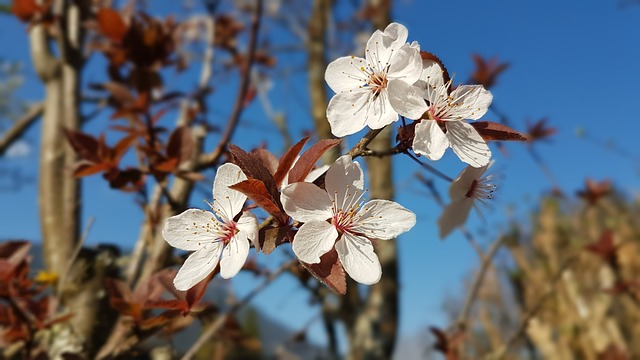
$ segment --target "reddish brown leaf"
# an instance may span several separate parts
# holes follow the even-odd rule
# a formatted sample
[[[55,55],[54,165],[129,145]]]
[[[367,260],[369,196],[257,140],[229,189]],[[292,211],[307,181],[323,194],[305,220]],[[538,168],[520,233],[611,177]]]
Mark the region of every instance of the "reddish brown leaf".
[[[33,16],[41,10],[39,6],[37,5],[36,0],[13,0],[11,8],[12,13],[23,22],[27,22],[31,20]]]
[[[265,228],[261,229],[259,233],[259,242],[260,250],[266,255],[270,254],[278,246],[283,243],[292,241],[294,234],[291,225],[285,225],[285,226]]]
[[[185,298],[187,305],[187,312],[191,310],[195,305],[197,305],[205,294],[208,286],[210,282],[214,275],[214,271],[198,283],[186,291]]]
[[[172,132],[167,143],[167,150],[166,150],[168,158],[177,158],[179,164],[190,159],[192,153],[194,148],[193,137],[190,128],[186,126],[179,126]]]
[[[509,67],[509,63],[502,63],[500,64],[496,58],[492,58],[487,61],[484,58],[477,54],[472,54],[472,57],[476,66],[476,70],[472,74],[469,82],[475,84],[482,85],[487,89],[491,87],[495,84],[498,75],[499,75]]]
[[[236,190],[246,195],[246,196],[271,215],[281,224],[286,224],[288,221],[288,217],[279,204],[268,192],[265,185],[262,181],[255,179],[249,179],[236,184],[229,186],[229,188]]]
[[[7,282],[15,276],[18,267],[27,257],[31,247],[31,243],[24,241],[9,241],[0,244],[0,282]]]
[[[548,128],[546,124],[548,120],[547,118],[543,118],[532,124],[527,121],[526,128],[527,126],[527,136],[530,142],[533,142],[541,140],[547,140],[551,136],[557,133],[557,129],[555,128],[549,127]]]
[[[129,147],[135,142],[137,138],[137,134],[132,134],[125,137],[118,141],[118,142],[113,149],[113,156],[112,160],[114,165],[119,163],[120,160]]]
[[[337,139],[325,139],[319,141],[302,154],[291,170],[289,172],[289,183],[300,182],[304,181],[309,172],[312,170],[316,163],[326,151],[340,143],[341,140]]]
[[[178,165],[178,158],[170,158],[166,160],[154,165],[153,168],[154,170],[162,172],[170,173],[176,170]]]
[[[273,177],[267,168],[258,157],[250,153],[248,153],[235,145],[229,144],[228,147],[230,152],[233,157],[233,162],[240,167],[249,179],[255,179],[261,181],[264,185],[268,193],[280,209],[279,192]]]
[[[320,263],[314,264],[309,264],[302,262],[301,263],[314,277],[327,286],[333,291],[341,295],[346,294],[346,275],[338,257],[337,250],[336,252],[335,248],[320,257]]]
[[[127,86],[121,83],[112,81],[97,85],[93,85],[94,88],[101,89],[108,91],[112,98],[116,103],[117,106],[130,106],[136,99]]]
[[[487,121],[481,121],[477,122],[471,122],[470,124],[475,128],[485,141],[527,141],[527,137],[505,125],[499,123]]]
[[[108,8],[101,8],[97,11],[96,18],[100,31],[103,35],[112,40],[118,42],[122,41],[127,31],[127,26],[122,18],[119,13],[112,9]]]
[[[305,137],[297,143],[289,148],[285,154],[283,154],[279,161],[278,168],[274,176],[277,186],[280,187],[285,177],[291,169],[297,158],[300,152],[309,139],[309,137]]]
[[[64,133],[75,152],[83,159],[96,163],[100,163],[101,161],[99,154],[99,141],[95,138],[91,136],[81,132],[65,129],[64,128]]]
[[[76,177],[83,177],[95,174],[101,172],[106,171],[112,168],[112,165],[107,163],[100,163],[96,164],[92,163],[80,163],[74,171],[73,175]]]
[[[279,163],[278,159],[274,154],[267,150],[263,148],[259,148],[252,151],[251,153],[261,160],[265,166],[269,171],[273,175],[275,175]]]
[[[589,205],[596,205],[600,199],[610,194],[612,190],[611,186],[611,182],[608,180],[604,180],[600,182],[597,182],[591,179],[587,179],[585,185],[585,189],[577,191],[577,195],[587,201]]]

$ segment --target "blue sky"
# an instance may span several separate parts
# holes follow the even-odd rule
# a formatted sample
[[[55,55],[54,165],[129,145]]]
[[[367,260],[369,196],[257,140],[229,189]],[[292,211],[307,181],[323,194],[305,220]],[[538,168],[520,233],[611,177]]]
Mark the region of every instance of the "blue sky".
[[[581,187],[586,177],[615,180],[617,186],[631,196],[638,195],[640,150],[635,146],[640,129],[639,111],[640,85],[640,5],[621,7],[618,1],[473,1],[421,1],[397,0],[392,18],[408,27],[410,40],[417,40],[422,48],[438,55],[458,82],[464,82],[473,68],[470,54],[475,53],[509,62],[511,66],[499,79],[492,91],[495,103],[517,129],[524,130],[524,119],[536,120],[546,116],[559,131],[550,144],[540,143],[535,147],[556,177],[562,190],[569,194]],[[416,212],[419,222],[413,230],[399,238],[401,273],[401,334],[410,334],[432,325],[445,325],[441,304],[446,294],[460,294],[463,276],[478,263],[475,255],[458,231],[442,242],[438,238],[435,223],[440,210],[427,193],[412,177],[418,168],[407,159],[396,158],[397,201]],[[550,184],[526,152],[525,144],[507,144],[508,158],[496,151],[496,171],[502,178],[497,198],[484,212],[484,220],[472,214],[468,225],[485,246],[505,227],[510,216],[525,219],[535,206],[535,197],[550,190]],[[97,219],[89,235],[89,243],[112,242],[127,246],[136,238],[142,217],[131,195],[112,192],[98,175],[85,181],[84,216]],[[39,240],[36,184],[25,184],[18,192],[0,194],[4,206],[0,207],[3,228],[0,239],[19,238]],[[304,72],[285,79],[276,79],[269,97],[276,109],[287,114],[294,137],[313,127],[309,116]],[[279,319],[284,311],[291,315],[282,320],[293,326],[301,326],[315,315],[315,310],[309,309],[304,291],[293,281],[281,279],[259,297],[258,301],[273,304],[264,311]],[[274,139],[270,143],[271,151],[280,151],[276,132],[272,131],[258,104],[254,103],[247,111],[235,142],[246,147],[255,146],[265,134]],[[28,48],[25,28],[14,19],[4,16],[0,20],[0,58],[27,62]],[[574,136],[577,128],[583,128],[589,136],[604,142],[611,141],[635,155],[635,162]],[[20,99],[38,101],[43,93],[31,68],[26,64],[26,84],[17,95]],[[24,173],[37,174],[35,147],[31,156],[20,159],[1,159],[7,166],[20,168]],[[435,166],[454,177],[464,166],[449,153]],[[212,98],[212,108],[219,110],[218,123],[230,111],[224,107],[230,101],[218,92]],[[88,81],[100,81],[103,62],[99,55],[86,74]],[[239,293],[245,293],[254,282],[253,276],[242,275],[234,282]],[[38,131],[36,127],[27,134],[27,141],[37,147]],[[283,257],[277,255],[262,259],[266,264],[276,267]],[[290,55],[284,55],[278,59],[280,66],[301,60]],[[205,194],[196,193],[192,201],[193,207],[202,207]],[[92,121],[90,129],[99,130],[107,125],[104,119]],[[196,81],[187,74],[179,85],[188,88]],[[439,190],[446,196],[446,183],[438,181]],[[358,139],[352,136],[347,143],[353,145]],[[489,112],[484,119],[496,120]],[[319,323],[313,334],[321,334]]]

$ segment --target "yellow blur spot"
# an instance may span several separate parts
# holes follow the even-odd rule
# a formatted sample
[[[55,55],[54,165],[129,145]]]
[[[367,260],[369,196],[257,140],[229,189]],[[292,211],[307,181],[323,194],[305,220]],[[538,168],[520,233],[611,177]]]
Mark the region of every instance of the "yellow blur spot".
[[[58,274],[54,272],[43,271],[39,271],[35,278],[35,281],[39,283],[48,285],[52,285],[56,283],[58,279]]]

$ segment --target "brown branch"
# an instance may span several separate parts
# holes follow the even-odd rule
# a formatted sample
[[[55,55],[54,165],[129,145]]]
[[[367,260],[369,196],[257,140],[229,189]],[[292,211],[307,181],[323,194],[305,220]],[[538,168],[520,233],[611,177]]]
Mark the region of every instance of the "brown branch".
[[[12,127],[4,133],[0,139],[0,157],[4,154],[6,150],[28,130],[42,114],[44,109],[44,103],[33,104],[28,110],[26,114],[13,123]]]
[[[247,57],[245,65],[241,70],[242,74],[240,85],[233,109],[222,136],[213,152],[204,155],[199,158],[197,168],[200,170],[207,167],[214,166],[222,155],[226,146],[231,139],[236,129],[243,111],[247,93],[249,89],[251,68],[254,62],[254,56],[256,51],[258,34],[260,26],[260,22],[262,14],[263,0],[257,0],[251,26]]]
[[[277,278],[296,264],[297,264],[297,259],[295,259],[286,263],[272,273],[259,285],[250,292],[241,300],[233,305],[226,311],[220,315],[218,317],[215,322],[205,329],[201,335],[181,359],[184,360],[189,360],[193,358],[199,350],[204,345],[223,327],[229,316],[235,313],[249,303],[256,295],[270,284]]]
[[[369,151],[368,146],[380,133],[384,128],[379,129],[371,130],[360,139],[359,142],[347,153],[354,159],[362,155],[366,152]]]

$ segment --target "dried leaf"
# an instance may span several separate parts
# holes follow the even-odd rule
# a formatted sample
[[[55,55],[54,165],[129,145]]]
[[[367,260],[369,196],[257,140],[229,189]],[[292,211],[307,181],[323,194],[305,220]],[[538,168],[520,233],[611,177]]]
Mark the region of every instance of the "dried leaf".
[[[108,170],[114,167],[110,164],[106,163],[100,163],[96,164],[92,163],[79,163],[73,173],[74,177],[83,177],[88,176]]]
[[[312,170],[316,163],[326,151],[340,143],[341,140],[337,139],[325,139],[319,141],[301,155],[297,162],[289,172],[289,183],[300,182],[304,181],[309,172]]]
[[[38,5],[35,0],[13,0],[11,8],[12,13],[23,22],[27,22],[31,20],[35,14],[41,11],[40,7]]]
[[[127,32],[127,26],[122,18],[119,13],[112,9],[108,8],[101,8],[97,11],[96,18],[100,31],[103,35],[112,40],[118,42],[122,41],[124,37]]]
[[[337,250],[336,252],[335,248],[320,257],[320,263],[314,264],[309,264],[302,262],[300,262],[314,277],[338,294],[342,295],[346,294],[346,275],[338,257]]]
[[[500,64],[496,58],[492,58],[487,61],[484,58],[477,54],[472,54],[472,57],[476,66],[475,70],[472,74],[469,82],[475,84],[482,85],[487,89],[491,87],[495,84],[498,75],[505,71],[509,67],[509,63],[502,63]]]
[[[290,242],[293,238],[294,234],[291,225],[285,225],[285,226],[265,228],[261,229],[259,233],[259,241],[260,249],[256,249],[262,251],[266,255],[268,255],[275,250],[276,247],[286,242]]]
[[[278,168],[274,176],[277,186],[280,187],[285,177],[291,169],[297,158],[300,152],[309,139],[309,137],[305,137],[297,143],[289,148],[285,154],[283,154],[279,161]]]
[[[511,128],[505,125],[499,123],[487,121],[481,121],[477,122],[471,122],[470,124],[475,128],[485,141],[526,141],[528,140],[526,136]]]
[[[236,190],[246,195],[246,196],[271,215],[281,224],[287,224],[289,216],[284,211],[279,203],[268,192],[265,185],[262,181],[255,179],[249,179],[228,187],[235,190]]]

